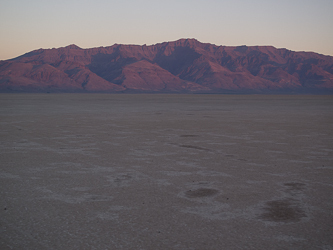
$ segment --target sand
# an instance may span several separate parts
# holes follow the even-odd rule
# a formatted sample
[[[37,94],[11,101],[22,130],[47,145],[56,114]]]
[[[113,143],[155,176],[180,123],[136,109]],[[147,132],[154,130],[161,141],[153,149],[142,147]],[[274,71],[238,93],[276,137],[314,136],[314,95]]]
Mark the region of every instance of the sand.
[[[203,95],[149,95],[67,94],[0,94],[0,249],[333,249],[333,96]]]

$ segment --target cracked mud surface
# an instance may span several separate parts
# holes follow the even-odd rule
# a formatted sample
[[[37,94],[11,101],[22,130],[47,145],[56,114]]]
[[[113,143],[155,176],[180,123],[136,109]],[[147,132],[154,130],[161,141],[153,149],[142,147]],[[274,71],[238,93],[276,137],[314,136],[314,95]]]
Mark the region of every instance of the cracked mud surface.
[[[332,96],[239,96],[217,95],[126,95],[30,94],[24,95],[0,94],[0,249],[333,249],[332,195],[333,191],[333,101]]]

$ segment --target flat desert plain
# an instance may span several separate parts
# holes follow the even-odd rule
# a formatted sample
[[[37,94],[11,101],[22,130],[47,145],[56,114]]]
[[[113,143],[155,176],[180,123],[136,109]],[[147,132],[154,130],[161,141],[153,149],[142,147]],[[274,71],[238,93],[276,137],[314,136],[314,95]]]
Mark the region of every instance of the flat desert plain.
[[[0,249],[286,249],[333,249],[333,96],[287,95],[243,95],[93,94],[0,94]]]

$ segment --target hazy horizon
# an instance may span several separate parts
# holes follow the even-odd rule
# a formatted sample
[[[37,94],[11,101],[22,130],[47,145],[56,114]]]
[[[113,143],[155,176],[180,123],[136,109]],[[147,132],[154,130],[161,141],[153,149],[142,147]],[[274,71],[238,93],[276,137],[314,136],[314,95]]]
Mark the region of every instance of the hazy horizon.
[[[0,60],[11,59],[33,50],[64,47],[73,43],[82,48],[109,46],[116,44],[126,44],[149,45],[186,38],[194,38],[201,42],[227,46],[238,46],[242,45],[253,46],[273,46],[277,48],[284,48],[295,51],[310,51],[326,55],[333,55],[333,35],[331,31],[333,2],[328,0],[313,1],[309,0],[277,1],[265,1],[261,0],[249,1],[241,0],[233,1],[199,0],[191,1],[187,0],[162,2],[147,0],[110,1],[98,0],[93,2],[72,0],[68,1],[61,0],[54,2],[35,0],[30,1],[14,0],[0,2],[0,29],[1,39]]]

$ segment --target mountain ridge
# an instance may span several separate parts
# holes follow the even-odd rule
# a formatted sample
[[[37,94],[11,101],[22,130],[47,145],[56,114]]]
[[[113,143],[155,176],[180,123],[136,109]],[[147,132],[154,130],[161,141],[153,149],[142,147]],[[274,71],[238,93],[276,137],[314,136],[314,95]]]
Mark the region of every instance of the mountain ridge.
[[[285,49],[278,49],[272,46],[219,46],[208,43],[202,43],[195,39],[180,39],[176,41],[166,42],[150,45],[131,45],[115,44],[111,46],[83,49],[74,44],[55,49],[40,49],[32,51],[12,59],[0,61],[0,92],[108,92],[113,93],[126,92],[208,93],[333,93],[333,57],[312,52],[297,52]]]

